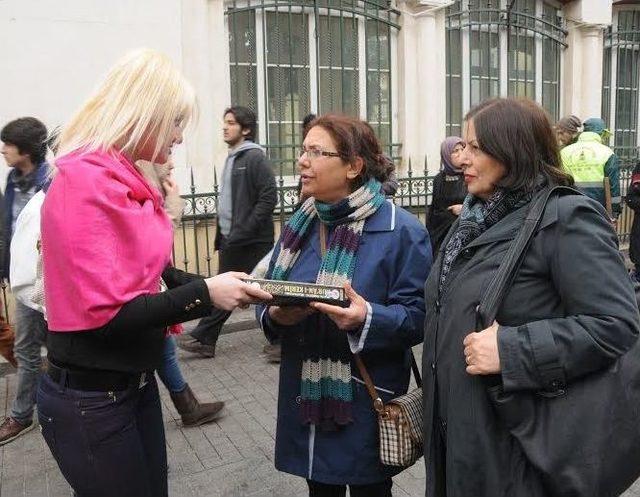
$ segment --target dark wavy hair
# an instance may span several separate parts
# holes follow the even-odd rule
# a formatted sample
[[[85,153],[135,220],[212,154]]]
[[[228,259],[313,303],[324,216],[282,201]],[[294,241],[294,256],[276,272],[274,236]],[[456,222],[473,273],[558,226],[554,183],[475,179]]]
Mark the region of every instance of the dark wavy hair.
[[[372,177],[384,184],[395,167],[392,161],[383,154],[381,146],[371,126],[362,120],[342,114],[332,113],[319,116],[310,123],[309,129],[318,126],[328,132],[332,139],[340,156],[345,162],[352,163],[359,157],[363,159],[364,165],[362,173],[359,177],[358,186],[366,182]]]
[[[6,144],[15,146],[21,154],[28,154],[32,162],[36,165],[40,164],[45,160],[47,148],[47,139],[48,135],[46,126],[40,121],[33,117],[24,117],[11,121],[5,125],[0,132],[0,140]]]
[[[245,137],[246,140],[254,141],[257,133],[257,121],[255,113],[249,108],[241,106],[232,106],[224,110],[223,117],[230,113],[234,116],[236,121],[241,127],[242,131],[249,130],[249,133]]]
[[[528,99],[504,98],[495,98],[484,101],[470,110],[464,118],[464,122],[473,121],[478,144],[481,150],[505,166],[507,171],[506,175],[498,182],[497,186],[511,190],[534,190],[537,184],[538,178],[541,174],[552,185],[573,185],[573,178],[563,170],[556,138],[549,118],[545,110],[537,103]]]

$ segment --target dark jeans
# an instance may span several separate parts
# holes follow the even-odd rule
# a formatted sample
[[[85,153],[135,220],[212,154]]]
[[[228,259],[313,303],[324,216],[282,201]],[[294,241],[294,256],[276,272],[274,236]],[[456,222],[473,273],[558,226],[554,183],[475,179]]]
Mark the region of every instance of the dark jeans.
[[[167,483],[167,464],[164,431],[161,408],[157,385],[153,375],[148,375],[147,384],[139,388],[138,384],[132,384],[128,389],[114,392],[88,392],[65,388],[63,378],[58,385],[46,374],[42,374],[38,389],[37,408],[43,436],[64,476],[79,497],[164,497],[168,496]]]
[[[238,247],[225,248],[225,238],[221,236],[221,247],[218,253],[218,274],[230,271],[237,271],[250,273],[257,264],[272,248],[272,244],[268,243],[263,243]],[[222,327],[231,314],[230,312],[221,310],[214,307],[210,316],[202,318],[190,335],[202,343],[208,345],[215,345],[217,341]]]
[[[372,484],[360,485],[349,485],[349,491],[350,497],[392,497],[391,490],[393,483],[390,477],[388,480]],[[309,497],[345,497],[346,493],[346,485],[333,485],[307,480],[309,491]]]

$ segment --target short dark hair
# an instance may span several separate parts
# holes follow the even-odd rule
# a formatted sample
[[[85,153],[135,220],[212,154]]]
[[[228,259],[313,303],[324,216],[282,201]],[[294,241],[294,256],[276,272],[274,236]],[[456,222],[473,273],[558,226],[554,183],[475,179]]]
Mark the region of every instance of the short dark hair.
[[[224,110],[223,117],[230,113],[234,116],[236,122],[240,125],[242,130],[249,130],[249,133],[245,137],[246,140],[254,141],[257,133],[257,119],[255,113],[249,108],[241,106],[232,106]]]
[[[0,132],[0,140],[6,144],[16,146],[20,154],[28,154],[32,162],[37,165],[44,161],[46,156],[47,144],[47,128],[42,122],[33,117],[22,117],[7,123]]]
[[[557,143],[550,120],[545,110],[537,103],[528,99],[506,98],[495,98],[484,101],[469,111],[463,121],[473,120],[477,141],[480,149],[505,166],[507,170],[505,177],[499,182],[497,186],[511,190],[534,190],[540,175],[544,176],[549,183],[555,185],[573,185],[573,178],[563,170]]]
[[[350,116],[341,114],[325,114],[318,117],[310,123],[309,129],[319,126],[329,133],[342,160],[351,163],[359,157],[363,159],[364,167],[361,175],[362,183],[366,182],[372,177],[384,184],[388,179],[395,166],[387,156],[383,154],[381,146],[371,126],[366,122]]]
[[[311,123],[315,120],[317,116],[313,113],[309,113],[303,118],[302,123],[302,131],[303,139],[305,138],[310,128]]]

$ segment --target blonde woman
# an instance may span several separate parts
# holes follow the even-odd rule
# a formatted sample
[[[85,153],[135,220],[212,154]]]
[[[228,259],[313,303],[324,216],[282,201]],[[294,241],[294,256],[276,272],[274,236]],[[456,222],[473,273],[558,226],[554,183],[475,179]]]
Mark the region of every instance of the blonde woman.
[[[61,470],[79,497],[119,496],[153,497],[167,496],[167,472],[164,429],[154,370],[160,365],[165,336],[170,325],[208,315],[212,305],[226,310],[269,296],[239,280],[240,273],[227,273],[206,280],[170,268],[172,229],[159,191],[148,183],[134,165],[139,159],[161,164],[167,161],[174,146],[182,142],[183,129],[194,110],[194,91],[166,56],[151,50],[137,50],[119,61],[96,91],[62,131],[55,165],[58,171],[46,195],[42,211],[42,245],[48,326],[49,371],[43,376],[38,392],[38,411],[44,437]],[[158,294],[161,275],[170,289]]]

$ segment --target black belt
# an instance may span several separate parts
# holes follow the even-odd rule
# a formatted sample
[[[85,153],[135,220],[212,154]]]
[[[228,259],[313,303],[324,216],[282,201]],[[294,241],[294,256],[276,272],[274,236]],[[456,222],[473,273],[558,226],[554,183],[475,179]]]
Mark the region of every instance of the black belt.
[[[91,391],[110,392],[126,390],[131,387],[142,388],[147,382],[147,380],[153,372],[129,373],[100,370],[76,370],[60,367],[49,361],[47,373],[52,380],[68,388],[83,391]]]

